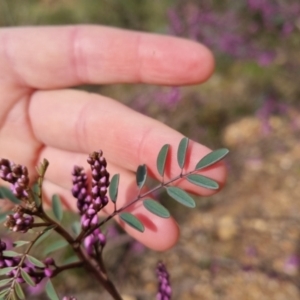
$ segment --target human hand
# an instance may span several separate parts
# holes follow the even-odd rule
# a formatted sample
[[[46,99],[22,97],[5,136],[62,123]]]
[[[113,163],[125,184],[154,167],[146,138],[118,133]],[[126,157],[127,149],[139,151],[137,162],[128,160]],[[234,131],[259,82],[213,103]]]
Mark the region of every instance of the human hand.
[[[55,193],[63,197],[65,205],[75,210],[76,202],[71,193],[71,172],[74,165],[85,166],[88,171],[86,161],[88,153],[101,149],[106,157],[110,174],[120,173],[118,208],[136,196],[135,172],[138,165],[146,163],[151,176],[160,178],[156,168],[156,157],[161,147],[166,143],[171,144],[171,153],[169,178],[179,175],[176,160],[176,149],[183,135],[159,122],[134,111],[114,100],[100,95],[66,88],[83,84],[141,83],[173,85],[197,84],[204,81],[212,74],[214,63],[211,53],[202,45],[189,41],[172,37],[128,31],[98,26],[66,26],[56,27],[9,28],[0,30],[0,157],[10,159],[16,163],[26,165],[32,177],[36,174],[35,167],[44,157],[50,162],[44,184],[45,200]],[[138,202],[131,210],[134,214],[139,213],[149,220],[145,225],[145,232],[141,233],[125,225],[125,229],[134,237],[149,247],[156,250],[166,250],[176,243],[180,232],[174,218],[164,219],[149,214]],[[201,157],[210,152],[208,148],[190,140],[187,169],[194,167]],[[221,162],[201,173],[218,182],[222,186],[225,182],[226,170]],[[193,186],[187,182],[179,185],[193,193],[209,196],[213,191]],[[111,213],[114,207],[108,204],[106,211]]]

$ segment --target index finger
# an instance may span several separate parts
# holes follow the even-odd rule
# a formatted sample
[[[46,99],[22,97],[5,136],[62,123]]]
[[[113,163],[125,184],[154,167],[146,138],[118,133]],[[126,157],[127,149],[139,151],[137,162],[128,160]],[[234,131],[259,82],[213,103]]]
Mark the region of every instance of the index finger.
[[[83,84],[132,83],[143,83],[173,85],[195,84],[204,81],[211,75],[214,65],[214,60],[209,50],[204,46],[198,43],[174,37],[110,28],[102,26],[55,26],[46,27],[9,28],[0,30],[0,68],[5,75],[4,79],[19,85],[40,89],[47,89],[67,87]]]

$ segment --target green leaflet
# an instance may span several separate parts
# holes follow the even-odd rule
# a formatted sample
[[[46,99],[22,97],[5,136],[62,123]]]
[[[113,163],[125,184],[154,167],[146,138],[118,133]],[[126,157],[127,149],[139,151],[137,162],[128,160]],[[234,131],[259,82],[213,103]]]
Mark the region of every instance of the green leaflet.
[[[219,184],[213,180],[209,178],[202,175],[196,174],[192,174],[187,176],[187,180],[192,183],[199,186],[206,188],[215,190],[219,188]]]
[[[59,298],[55,290],[51,281],[52,280],[49,280],[46,285],[45,289],[48,297],[51,299],[49,300],[59,300]]]
[[[212,165],[221,160],[229,153],[229,150],[225,148],[223,148],[213,151],[202,158],[197,164],[195,170],[197,170],[205,168]]]
[[[179,147],[178,145],[177,158],[178,164],[181,169],[183,169],[185,162],[186,158],[186,154],[188,146],[189,139],[185,137],[180,141]]]
[[[183,190],[179,188],[175,187],[166,187],[166,188],[168,195],[178,202],[190,208],[194,208],[196,206],[195,202],[191,196],[189,195]]]
[[[115,174],[112,178],[109,187],[109,194],[110,198],[113,203],[116,203],[117,199],[118,193],[119,180],[120,176],[119,174]]]
[[[161,149],[157,157],[157,168],[158,172],[162,177],[164,176],[165,166],[169,149],[170,145],[169,144],[165,144]]]
[[[158,202],[154,200],[150,199],[145,199],[143,202],[144,207],[149,211],[154,214],[160,217],[165,218],[169,218],[170,216],[170,214],[168,210],[162,205]]]
[[[147,167],[144,163],[144,165],[140,165],[137,170],[136,175],[136,182],[140,190],[143,187],[146,181],[147,177]]]
[[[52,207],[55,218],[60,222],[62,220],[63,216],[63,211],[61,203],[61,201],[58,195],[53,195],[52,200]]]
[[[144,226],[135,216],[130,213],[126,212],[124,212],[120,214],[121,221],[122,220],[127,224],[137,230],[141,232],[144,232]]]

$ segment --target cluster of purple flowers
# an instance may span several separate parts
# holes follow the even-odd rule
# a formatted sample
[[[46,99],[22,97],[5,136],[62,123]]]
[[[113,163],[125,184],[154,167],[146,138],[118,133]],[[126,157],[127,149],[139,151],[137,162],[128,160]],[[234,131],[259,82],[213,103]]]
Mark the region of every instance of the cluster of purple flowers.
[[[56,269],[55,263],[53,259],[49,257],[44,260],[45,267],[38,267],[32,264],[29,260],[25,260],[20,267],[29,275],[35,284],[40,283],[42,279],[52,277],[54,273],[55,267]],[[18,283],[24,283],[25,281],[22,276],[20,271],[18,271],[18,267],[21,261],[21,257],[19,256],[12,257],[4,255],[6,254],[2,251],[5,251],[7,247],[6,243],[0,239],[0,269],[8,267],[17,267],[5,275],[11,278],[15,276]]]
[[[26,167],[21,165],[18,165],[6,159],[0,159],[0,178],[7,182],[11,183],[11,189],[13,193],[17,198],[26,200],[27,198],[28,200],[28,188],[29,180],[28,171]]]
[[[168,272],[165,266],[162,262],[159,262],[157,265],[156,272],[159,283],[158,286],[158,292],[156,296],[156,299],[159,300],[169,300],[171,299],[172,291],[170,284],[170,277]]]
[[[209,1],[200,2],[190,1],[179,1],[176,7],[171,9],[168,14],[171,32],[176,35],[188,37],[199,41],[207,45],[215,51],[220,53],[224,53],[238,59],[251,59],[255,60],[261,65],[267,65],[273,62],[276,55],[274,50],[264,43],[264,40],[277,39],[281,39],[287,37],[297,30],[297,22],[300,11],[300,4],[298,0],[291,0],[290,2],[269,0],[246,0],[232,4],[226,7],[219,10],[217,6],[213,6]],[[259,39],[265,35],[267,38]]]
[[[22,207],[20,206],[16,206],[14,210],[16,212],[13,214],[7,215],[7,219],[4,225],[6,227],[10,229],[15,232],[20,232],[24,233],[28,231],[32,226],[34,222],[34,220],[33,216],[25,214]]]
[[[81,215],[81,224],[84,229],[88,229],[88,228],[97,224],[98,220],[98,213],[103,207],[107,205],[108,201],[108,197],[106,195],[109,184],[109,174],[106,169],[107,165],[106,159],[102,156],[103,153],[100,149],[98,152],[94,152],[90,154],[87,161],[91,165],[92,185],[91,189],[91,193],[88,192],[87,177],[82,168],[77,166],[75,166],[72,173],[73,177],[73,182],[72,193],[75,198],[77,198],[77,206]]]
[[[94,254],[94,247],[96,247],[100,246],[102,250],[106,243],[106,238],[99,228],[96,228],[91,234],[86,237],[84,241],[84,245],[86,249],[88,254],[91,256]]]

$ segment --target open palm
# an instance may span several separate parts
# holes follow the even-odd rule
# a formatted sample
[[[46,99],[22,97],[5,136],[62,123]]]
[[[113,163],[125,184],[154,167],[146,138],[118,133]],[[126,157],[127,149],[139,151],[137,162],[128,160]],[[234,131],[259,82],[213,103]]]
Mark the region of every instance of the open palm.
[[[134,172],[139,164],[145,163],[153,177],[160,178],[155,168],[157,155],[163,144],[168,143],[172,146],[169,177],[178,175],[175,150],[183,135],[161,123],[134,111],[116,101],[100,95],[67,88],[85,84],[144,83],[154,84],[179,85],[200,83],[209,77],[213,69],[213,59],[209,51],[202,45],[182,39],[97,26],[65,26],[55,27],[9,28],[0,30],[0,156],[27,166],[31,175],[35,176],[35,166],[45,157],[50,163],[44,186],[46,199],[55,193],[62,195],[66,206],[72,209],[76,209],[76,201],[71,195],[71,171],[74,165],[87,166],[86,162],[87,154],[95,150],[102,149],[108,162],[108,170],[111,174],[120,173],[121,177],[118,206],[133,199],[136,193]],[[125,226],[127,231],[150,248],[164,250],[172,246],[178,238],[179,231],[174,219],[163,219],[151,215],[151,221],[143,234]],[[194,167],[199,159],[211,150],[195,142],[191,142],[189,152],[189,164]],[[219,182],[222,187],[225,180],[226,172],[223,164],[219,163],[203,173]],[[210,195],[212,191],[186,184],[182,186],[197,194]],[[132,210],[137,214],[149,215],[138,203]],[[107,211],[113,208],[108,205]]]

